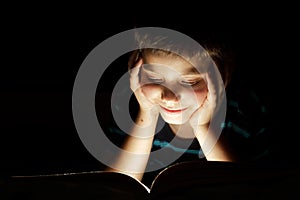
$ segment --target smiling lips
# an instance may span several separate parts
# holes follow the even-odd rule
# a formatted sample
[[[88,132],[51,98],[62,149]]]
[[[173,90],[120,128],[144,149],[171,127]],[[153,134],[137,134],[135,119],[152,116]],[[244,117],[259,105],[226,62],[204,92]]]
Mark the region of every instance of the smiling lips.
[[[173,114],[177,114],[187,109],[188,108],[180,109],[168,109],[164,107],[161,106],[161,108],[167,112],[168,113]]]

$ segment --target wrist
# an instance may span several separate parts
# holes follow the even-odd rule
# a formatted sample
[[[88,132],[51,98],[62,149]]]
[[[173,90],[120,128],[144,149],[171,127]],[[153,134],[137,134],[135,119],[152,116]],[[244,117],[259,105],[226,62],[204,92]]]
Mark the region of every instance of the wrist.
[[[200,144],[200,145],[203,144],[204,141],[206,137],[208,132],[209,124],[205,124],[203,125],[199,125],[195,128],[194,129],[195,136]]]
[[[145,108],[140,106],[139,110],[139,114],[142,114],[146,116],[155,117],[159,115],[159,111],[158,106],[154,106],[150,108]]]
[[[151,125],[156,124],[158,119],[159,113],[156,109],[146,109],[140,108],[138,114],[138,116],[136,120],[136,124],[143,127]]]

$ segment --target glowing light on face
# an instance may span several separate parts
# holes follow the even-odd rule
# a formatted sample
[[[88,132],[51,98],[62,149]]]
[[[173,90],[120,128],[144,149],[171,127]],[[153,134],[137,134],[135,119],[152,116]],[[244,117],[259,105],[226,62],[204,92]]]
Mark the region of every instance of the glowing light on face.
[[[205,100],[208,92],[206,82],[204,79],[204,74],[200,74],[190,63],[179,57],[164,57],[156,55],[148,55],[144,57],[144,64],[141,69],[140,78],[142,85],[142,90],[146,97],[153,103],[159,105],[160,109],[160,113],[162,117],[167,123],[180,125],[188,121],[192,115],[202,104]]]

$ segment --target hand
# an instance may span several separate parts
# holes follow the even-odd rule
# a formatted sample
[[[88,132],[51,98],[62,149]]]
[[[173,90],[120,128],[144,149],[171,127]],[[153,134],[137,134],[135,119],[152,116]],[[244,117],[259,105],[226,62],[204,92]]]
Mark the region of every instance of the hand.
[[[138,102],[140,106],[140,109],[144,111],[151,111],[158,112],[158,106],[155,104],[149,101],[142,91],[142,87],[140,84],[139,78],[139,74],[143,61],[140,57],[135,64],[135,65],[130,71],[130,87],[132,91],[133,91]]]
[[[189,122],[194,131],[195,136],[199,136],[199,134],[205,134],[207,131],[211,121],[213,117],[219,117],[218,113],[223,108],[225,101],[225,95],[223,82],[221,77],[218,72],[216,67],[212,67],[206,74],[205,78],[207,82],[208,93],[206,99],[202,102],[200,106],[194,113],[190,119]]]

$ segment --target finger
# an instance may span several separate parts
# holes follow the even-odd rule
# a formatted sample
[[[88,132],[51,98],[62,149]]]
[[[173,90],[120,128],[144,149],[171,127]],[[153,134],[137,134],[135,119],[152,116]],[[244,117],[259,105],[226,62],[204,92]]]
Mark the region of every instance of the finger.
[[[224,100],[226,100],[225,94],[225,90],[222,77],[221,76],[216,66],[212,66],[208,72],[207,71],[206,76],[208,91],[208,102],[214,109],[218,110],[219,107],[223,104]]]
[[[207,101],[211,103],[215,102],[217,98],[216,95],[217,94],[216,91],[216,84],[212,77],[212,74],[209,72],[206,73],[207,89],[208,87]]]
[[[139,76],[139,72],[141,67],[143,63],[143,60],[140,58],[135,64],[133,68],[129,70],[130,78],[130,88],[134,91],[136,91],[139,87],[140,89]]]
[[[139,71],[141,66],[142,66],[143,62],[142,58],[139,58],[135,64],[134,64],[133,68],[130,69],[130,75],[133,76],[138,76]]]
[[[200,106],[200,110],[202,108],[207,108],[209,104],[208,96],[207,95]]]

